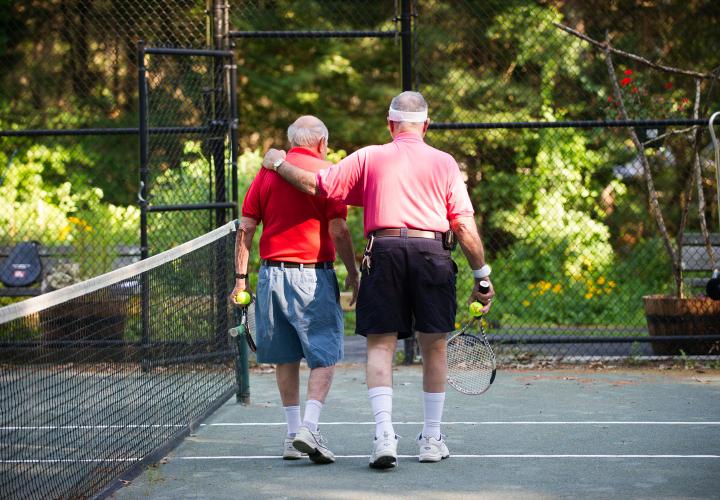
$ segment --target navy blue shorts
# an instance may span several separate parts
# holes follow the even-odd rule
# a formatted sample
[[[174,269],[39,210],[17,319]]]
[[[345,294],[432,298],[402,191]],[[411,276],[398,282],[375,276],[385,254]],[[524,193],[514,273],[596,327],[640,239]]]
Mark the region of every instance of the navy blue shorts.
[[[425,333],[443,333],[453,331],[457,309],[455,288],[457,269],[449,250],[444,249],[440,239],[393,237],[375,238],[372,250],[370,271],[363,270],[356,310],[356,333],[362,335],[398,332],[398,339],[411,337],[414,331]]]

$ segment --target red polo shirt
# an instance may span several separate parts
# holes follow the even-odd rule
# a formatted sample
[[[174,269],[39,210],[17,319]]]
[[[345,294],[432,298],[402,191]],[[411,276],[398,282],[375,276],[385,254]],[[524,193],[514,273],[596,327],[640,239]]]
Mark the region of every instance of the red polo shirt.
[[[347,208],[345,204],[322,197],[301,193],[271,170],[261,168],[247,191],[242,207],[242,216],[254,219],[264,226],[260,240],[260,257],[264,259],[303,263],[335,261],[335,248],[328,232],[328,221],[337,218],[347,219]],[[322,159],[313,151],[297,146],[288,152],[286,160],[297,167],[313,172],[329,167],[331,163]]]

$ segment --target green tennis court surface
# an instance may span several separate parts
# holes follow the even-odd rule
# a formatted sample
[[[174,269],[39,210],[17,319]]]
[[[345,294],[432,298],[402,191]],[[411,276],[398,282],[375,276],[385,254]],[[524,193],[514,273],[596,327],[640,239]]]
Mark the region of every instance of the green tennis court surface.
[[[475,398],[448,391],[442,431],[446,434],[452,458],[437,464],[419,464],[414,439],[422,427],[421,370],[418,366],[400,367],[395,372],[394,420],[396,432],[401,435],[399,468],[388,471],[376,471],[367,466],[373,429],[362,365],[340,367],[321,419],[321,430],[338,459],[334,465],[316,465],[308,460],[284,461],[279,458],[285,425],[273,373],[251,374],[252,404],[244,407],[230,400],[166,458],[114,493],[113,498],[214,498],[350,498],[434,498],[717,498],[720,493],[720,371],[606,370],[502,371],[489,393]]]

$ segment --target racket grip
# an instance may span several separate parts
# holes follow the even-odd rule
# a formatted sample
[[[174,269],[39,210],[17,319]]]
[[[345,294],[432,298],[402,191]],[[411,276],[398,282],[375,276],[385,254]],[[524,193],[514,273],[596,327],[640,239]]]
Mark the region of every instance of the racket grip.
[[[490,291],[490,283],[485,280],[481,280],[483,281],[479,281],[477,287],[478,287],[478,291],[484,294]]]

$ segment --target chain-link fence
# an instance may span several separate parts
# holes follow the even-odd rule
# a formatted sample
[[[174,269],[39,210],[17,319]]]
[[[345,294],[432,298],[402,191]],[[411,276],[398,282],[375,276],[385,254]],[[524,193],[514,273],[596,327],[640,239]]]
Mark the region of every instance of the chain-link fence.
[[[42,284],[0,289],[0,297],[33,295],[114,269],[209,231],[228,219],[232,205],[229,89],[231,69],[230,57],[181,53],[166,55],[151,52],[158,48],[199,49],[216,46],[214,19],[225,12],[218,2],[191,0],[152,2],[93,2],[83,0],[54,2],[3,2],[0,29],[0,63],[4,68],[0,98],[0,180],[3,192],[0,213],[0,259],[9,256],[18,243],[35,240],[43,267]],[[140,106],[139,61],[145,64],[146,102]],[[147,132],[142,134],[140,119],[145,113]],[[141,59],[138,46],[150,47]]]
[[[115,127],[132,129],[138,125],[137,45],[217,48],[217,20],[229,30],[223,48],[232,48],[237,59],[238,135],[244,154],[240,159],[240,196],[258,165],[258,152],[271,143],[285,145],[284,129],[299,114],[316,114],[328,124],[332,149],[348,151],[389,140],[384,120],[389,100],[404,87],[422,91],[429,103],[433,124],[426,140],[453,155],[464,169],[499,296],[488,319],[496,339],[541,344],[532,348],[551,354],[629,355],[653,353],[647,339],[648,323],[658,318],[664,336],[708,332],[716,335],[720,312],[711,301],[678,305],[674,320],[656,311],[646,318],[642,296],[676,293],[679,281],[688,297],[700,297],[715,262],[707,255],[705,237],[685,236],[685,250],[677,248],[677,234],[710,232],[710,242],[720,232],[710,142],[705,130],[696,138],[691,127],[719,108],[717,73],[720,40],[715,31],[720,12],[715,2],[585,2],[388,0],[328,2],[313,0],[270,2],[255,0],[224,5],[191,1],[15,3],[5,6],[0,27],[1,64],[9,70],[2,78],[0,129]],[[0,165],[6,164],[2,187],[10,208],[1,212],[0,238],[4,248],[25,239],[38,239],[49,246],[88,247],[88,254],[104,256],[98,272],[137,250],[140,213],[137,202],[139,141],[136,129],[121,135],[81,137],[0,137]],[[148,58],[149,127],[201,127],[204,131],[191,136],[167,132],[149,135],[149,204],[174,205],[217,202],[222,180],[215,165],[224,161],[226,190],[231,184],[227,138],[222,160],[216,142],[217,104],[229,101],[212,95],[218,87],[215,62],[199,56],[163,63],[159,55]],[[148,213],[149,231],[160,249],[217,222],[212,211]],[[669,252],[648,203],[646,158],[675,256]],[[73,200],[52,225],[38,220],[55,212],[28,201],[49,198]],[[633,144],[625,118],[645,123],[658,140],[637,129],[645,154]],[[363,247],[360,211],[351,209],[350,220],[356,249]],[[459,300],[468,295],[471,279],[460,252]],[[609,39],[614,72],[610,78],[604,46]],[[84,206],[109,207],[96,221]],[[30,195],[27,179],[37,183],[36,190],[50,195]],[[18,165],[38,175],[18,178]],[[65,176],[71,179],[70,195],[60,180]],[[691,308],[702,311],[702,319],[692,319]],[[681,325],[677,333],[664,327],[673,322]],[[699,81],[700,107],[694,111]],[[656,353],[670,352],[654,344]]]
[[[453,155],[465,171],[499,296],[488,319],[496,337],[524,354],[526,350],[556,355],[621,355],[716,352],[720,307],[701,296],[713,267],[701,236],[679,251],[676,236],[681,231],[699,233],[704,224],[717,233],[717,205],[708,135],[704,132],[696,139],[691,125],[707,122],[708,111],[720,103],[716,87],[718,38],[710,27],[720,14],[710,1],[691,6],[663,3],[629,4],[568,2],[448,2],[383,2],[376,10],[344,1],[342,13],[326,3],[320,12],[316,2],[248,3],[231,13],[231,25],[243,31],[237,53],[249,63],[241,66],[240,100],[259,101],[250,120],[240,122],[245,147],[265,146],[270,131],[275,130],[274,142],[283,144],[282,130],[297,114],[315,113],[328,123],[333,147],[350,150],[369,143],[386,142],[385,111],[390,98],[399,91],[403,69],[411,74],[412,86],[425,94],[433,123],[427,141]],[[682,263],[684,293],[697,302],[678,305],[675,313],[646,315],[642,297],[676,292],[672,262]],[[675,257],[670,256],[648,206],[642,156],[647,157]],[[615,74],[628,116],[622,116],[601,45],[608,36]],[[402,53],[402,9],[409,4],[413,23],[411,56]],[[646,342],[648,331],[667,337],[711,333],[710,342]],[[340,38],[347,31],[395,29],[395,41],[376,37]],[[628,125],[634,121],[649,127],[658,140],[637,129],[644,155],[632,144]],[[473,280],[464,264],[458,280],[461,300],[468,295]],[[699,83],[700,107],[694,114],[696,79]],[[694,177],[696,142],[701,178]],[[696,33],[703,38],[702,49],[687,33]],[[332,31],[339,39],[325,40],[323,30]],[[366,13],[384,12],[385,18],[371,19]],[[700,212],[696,206],[700,192],[704,201]],[[363,243],[356,226],[356,247]],[[701,317],[693,317],[688,308],[699,310]],[[379,67],[394,68],[393,72],[374,71]],[[661,62],[662,68],[642,59]],[[458,320],[468,320],[464,310]]]

